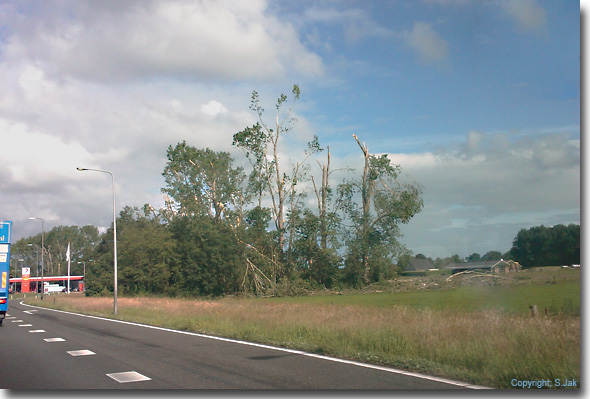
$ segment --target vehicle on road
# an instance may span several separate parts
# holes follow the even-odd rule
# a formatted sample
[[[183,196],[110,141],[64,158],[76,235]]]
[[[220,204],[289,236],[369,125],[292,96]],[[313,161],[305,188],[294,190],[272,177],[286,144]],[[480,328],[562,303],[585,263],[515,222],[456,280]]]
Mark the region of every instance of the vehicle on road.
[[[5,317],[8,307],[9,274],[10,258],[11,233],[12,221],[0,221],[0,324],[1,326]]]

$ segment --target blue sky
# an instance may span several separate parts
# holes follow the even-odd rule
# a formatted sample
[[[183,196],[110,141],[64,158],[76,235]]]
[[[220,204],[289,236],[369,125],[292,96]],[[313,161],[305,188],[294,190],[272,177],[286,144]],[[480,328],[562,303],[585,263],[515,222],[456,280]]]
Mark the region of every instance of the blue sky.
[[[319,88],[322,101],[319,106],[332,129],[337,125],[345,128],[349,122],[381,140],[387,136],[387,151],[406,151],[413,152],[429,150],[435,145],[454,141],[471,130],[490,132],[522,130],[534,131],[579,124],[579,106],[579,8],[575,2],[530,2],[530,8],[544,10],[544,19],[530,26],[509,14],[501,2],[407,2],[384,1],[367,3],[355,13],[324,7],[322,22],[305,22],[305,17],[311,10],[298,10],[303,28],[328,48],[312,46],[326,61],[326,69],[343,80],[342,84]],[[429,48],[429,41],[440,41],[440,45]],[[375,33],[364,31],[358,24],[369,28]],[[409,38],[413,34],[417,37],[415,43]],[[362,7],[364,3],[352,3]]]
[[[91,224],[106,227],[110,222],[110,181],[75,171],[76,166],[109,169],[116,175],[118,205],[164,205],[160,192],[167,147],[183,140],[194,146],[232,152],[238,163],[247,164],[230,142],[233,134],[256,121],[248,107],[252,90],[258,90],[271,121],[274,100],[297,83],[303,93],[293,109],[299,122],[285,143],[281,156],[285,163],[297,162],[305,143],[316,133],[322,145],[332,148],[335,167],[359,168],[362,156],[351,135],[355,132],[374,154],[386,153],[404,169],[403,178],[423,185],[425,209],[403,228],[403,241],[412,251],[434,257],[509,250],[517,231],[530,226],[580,222],[580,10],[578,2],[530,0],[321,1],[100,1],[31,2],[10,0],[0,3],[0,140],[5,144],[3,189],[0,193],[0,219],[14,220],[15,238],[36,234],[38,226],[27,218],[44,216],[48,229],[56,225]],[[334,185],[345,176],[335,176]]]

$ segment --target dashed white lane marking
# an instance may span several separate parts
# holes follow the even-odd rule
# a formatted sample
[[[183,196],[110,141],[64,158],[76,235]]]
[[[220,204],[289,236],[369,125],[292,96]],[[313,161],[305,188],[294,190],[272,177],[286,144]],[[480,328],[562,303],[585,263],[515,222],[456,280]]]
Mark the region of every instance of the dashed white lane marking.
[[[67,351],[67,353],[74,357],[81,356],[95,355],[95,353],[89,350],[78,350],[74,351]]]
[[[41,329],[39,330],[29,330],[29,333],[45,333],[46,331]]]
[[[9,319],[14,319],[17,317],[13,316],[10,316],[8,315],[4,318]]]
[[[19,327],[30,327],[33,325],[31,324],[23,324],[19,325]]]
[[[62,342],[66,340],[62,338],[47,338],[45,339],[44,340],[44,341],[49,342]]]
[[[143,381],[147,381],[152,379],[145,376],[135,371],[127,371],[129,372],[110,373],[105,375],[111,378],[120,383],[136,382]]]
[[[25,313],[31,315],[32,314],[31,311],[23,311],[23,313]]]
[[[24,321],[22,320],[11,320],[11,322],[16,323],[21,323]]]

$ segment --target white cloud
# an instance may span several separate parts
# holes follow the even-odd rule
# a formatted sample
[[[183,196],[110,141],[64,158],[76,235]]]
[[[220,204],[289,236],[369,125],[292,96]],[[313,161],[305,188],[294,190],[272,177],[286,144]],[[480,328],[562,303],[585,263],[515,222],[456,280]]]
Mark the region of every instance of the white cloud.
[[[217,101],[213,100],[212,100],[208,102],[208,103],[201,106],[201,111],[206,114],[214,117],[220,114],[224,114],[228,112],[227,108],[221,103]]]
[[[411,32],[406,32],[404,36],[407,43],[409,45],[415,50],[420,60],[426,63],[437,63],[445,61],[449,58],[449,43],[435,31],[430,24],[422,22],[416,22]]]
[[[436,4],[444,6],[465,5],[469,4],[473,1],[471,0],[423,0],[427,3]]]
[[[519,229],[542,224],[580,222],[580,150],[578,141],[572,141],[568,135],[552,134],[535,137],[511,137],[505,134],[490,135],[474,131],[468,133],[463,143],[437,152],[418,154],[394,154],[390,156],[393,161],[401,164],[405,172],[424,187],[423,197],[425,204],[424,210],[416,216],[409,225],[403,227],[408,246],[428,256],[449,256],[455,253],[465,256],[475,252],[482,254],[490,250],[507,251]],[[428,248],[429,242],[440,243],[437,247]]]
[[[23,187],[33,188],[38,187],[48,188],[65,178],[67,171],[73,171],[78,162],[88,155],[87,151],[77,143],[67,143],[56,137],[29,130],[29,127],[22,123],[14,124],[0,118],[0,143],[2,143],[2,161],[6,169],[3,178],[4,184],[17,183]]]
[[[539,4],[537,0],[501,0],[490,2],[483,2],[479,0],[422,0],[428,4],[434,4],[445,7],[452,6],[471,6],[475,5],[479,7],[488,5],[500,8],[510,16],[518,30],[525,32],[530,32],[539,31],[547,25],[547,11]],[[488,43],[491,39],[485,37],[478,39]]]
[[[505,0],[502,4],[505,11],[513,18],[519,29],[526,31],[535,31],[545,26],[547,22],[546,10],[538,4],[536,0]]]
[[[338,24],[342,27],[346,41],[350,44],[355,44],[364,39],[369,38],[388,38],[397,37],[396,33],[380,24],[371,17],[367,10],[356,8],[352,8],[338,9],[330,7],[320,7],[316,5],[306,10],[304,18],[306,22],[320,22],[328,24]]]
[[[317,76],[323,73],[322,60],[302,45],[293,26],[268,14],[264,0],[250,1],[246,4],[240,1],[177,1],[132,1],[121,3],[82,1],[63,2],[59,4],[39,3],[39,13],[27,14],[27,19],[15,14],[12,19],[5,18],[11,37],[3,52],[6,59],[33,59],[48,73],[58,76],[65,75],[91,81],[115,81],[176,75],[199,79],[281,79],[289,73],[296,73],[305,76]]]
[[[144,83],[120,87],[70,80],[59,81],[48,76],[40,69],[24,62],[17,69],[8,63],[0,64],[0,85],[4,88],[0,100],[0,140],[5,168],[0,193],[0,218],[15,221],[15,237],[36,234],[37,225],[27,222],[29,216],[44,217],[47,230],[59,224],[92,224],[107,228],[112,217],[110,180],[98,173],[81,173],[76,171],[76,166],[111,170],[116,178],[118,208],[128,205],[142,206],[146,202],[158,207],[162,205],[160,190],[163,186],[162,172],[165,165],[167,147],[183,140],[200,148],[209,147],[217,151],[231,151],[232,135],[253,122],[253,114],[246,112],[250,89],[228,88],[217,91],[194,83],[168,82],[164,91],[159,84]]]

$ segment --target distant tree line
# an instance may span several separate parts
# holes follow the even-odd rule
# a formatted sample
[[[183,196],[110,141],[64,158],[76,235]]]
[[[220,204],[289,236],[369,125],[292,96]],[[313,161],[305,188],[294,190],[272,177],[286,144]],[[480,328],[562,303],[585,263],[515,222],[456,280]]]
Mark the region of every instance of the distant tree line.
[[[78,265],[77,261],[81,261],[87,254],[92,254],[100,240],[100,235],[97,227],[89,225],[81,227],[75,226],[60,226],[53,227],[50,231],[45,233],[43,258],[45,267],[45,272],[49,275],[57,275],[67,273],[67,268],[66,253],[69,242],[72,261],[72,274],[80,272],[80,276],[83,271],[83,264]],[[37,236],[22,238],[13,244],[11,248],[11,264],[22,261],[22,266],[26,266],[31,267],[31,276],[41,275],[41,257],[42,236],[40,232]],[[14,265],[10,269],[11,276],[14,276]]]
[[[232,144],[241,151],[249,163],[249,170],[237,166],[229,153],[196,148],[184,141],[168,147],[162,192],[165,200],[164,209],[155,209],[147,204],[143,208],[125,207],[117,218],[118,288],[122,294],[198,295],[218,296],[243,292],[259,295],[282,295],[303,288],[349,286],[358,287],[392,277],[399,271],[396,260],[409,252],[399,241],[401,224],[407,223],[423,206],[420,185],[400,180],[401,167],[392,163],[387,155],[373,155],[357,136],[352,135],[364,161],[358,179],[348,169],[342,181],[335,184],[329,147],[322,148],[316,135],[301,154],[290,153],[290,159],[281,158],[280,149],[296,123],[290,106],[300,98],[299,86],[295,85],[290,96],[282,94],[276,102],[276,117],[268,124],[257,92],[253,91],[250,108],[257,116],[258,122],[234,135]],[[112,226],[102,236],[91,226],[80,228],[59,226],[48,233],[57,237],[46,241],[46,249],[52,260],[51,273],[55,273],[55,259],[65,260],[64,246],[75,237],[86,237],[72,243],[75,272],[81,272],[80,260],[86,262],[86,283],[89,294],[110,293],[113,288],[113,257]],[[19,240],[17,247],[23,254],[31,251],[30,243],[40,241],[40,235]],[[53,230],[62,230],[70,232],[59,239]]]
[[[580,264],[580,224],[575,224],[563,225],[558,225],[547,227],[543,225],[520,230],[513,241],[513,245],[510,251],[511,258],[516,260],[525,267],[538,266],[565,265]]]
[[[441,269],[451,264],[462,263],[504,260],[513,260],[519,262],[523,267],[554,266],[580,264],[580,224],[574,224],[564,225],[563,224],[547,227],[542,225],[520,230],[514,239],[511,249],[504,253],[497,251],[489,251],[483,256],[476,252],[462,259],[457,253],[449,257],[432,259],[422,254],[416,254],[415,259],[428,259],[433,262],[435,267]],[[412,256],[408,254],[399,258],[399,264],[403,269],[407,265]]]
[[[413,257],[417,259],[429,259],[433,264],[435,268],[442,269],[452,264],[472,262],[481,262],[505,259],[510,259],[509,253],[502,254],[500,251],[489,251],[482,256],[478,253],[474,253],[464,258],[463,258],[457,254],[444,258],[438,257],[434,259],[426,256],[420,253]],[[399,259],[399,263],[400,267],[405,268],[412,256],[407,254]]]

